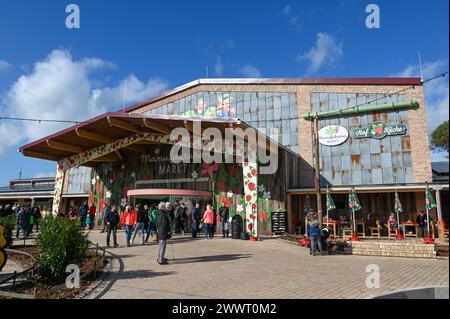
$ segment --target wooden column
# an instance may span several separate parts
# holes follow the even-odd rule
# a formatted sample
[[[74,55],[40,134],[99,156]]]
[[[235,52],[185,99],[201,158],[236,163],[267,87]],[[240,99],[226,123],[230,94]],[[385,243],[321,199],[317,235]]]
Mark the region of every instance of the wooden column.
[[[57,215],[61,207],[62,197],[62,193],[65,176],[66,169],[64,169],[62,164],[58,163],[56,169],[55,184],[53,197],[52,210],[53,215]]]
[[[292,233],[294,232],[293,225],[293,218],[292,203],[292,196],[291,194],[287,194],[287,203],[288,221],[288,233]]]
[[[253,232],[253,236],[257,237],[258,229],[258,218],[257,214],[258,210],[257,203],[257,185],[258,165],[256,161],[252,162],[245,161],[243,165],[244,194],[245,203],[246,219],[246,229],[251,235]]]

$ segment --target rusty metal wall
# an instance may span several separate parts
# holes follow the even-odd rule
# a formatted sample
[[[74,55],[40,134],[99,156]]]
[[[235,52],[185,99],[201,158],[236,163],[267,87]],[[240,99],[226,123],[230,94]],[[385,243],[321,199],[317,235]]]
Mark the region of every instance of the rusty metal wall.
[[[339,125],[345,127],[349,132],[349,139],[344,143],[334,147],[320,145],[321,185],[351,185],[408,183],[413,182],[413,175],[409,129],[405,135],[393,136],[387,136],[380,140],[372,138],[353,139],[351,135],[352,129],[365,127],[376,121],[381,121],[387,124],[403,124],[408,125],[408,111],[394,111],[392,112],[378,112],[356,116],[323,120],[319,121],[319,129],[329,125]],[[326,93],[311,93],[312,112],[337,110],[359,105],[378,99],[375,104],[379,104],[404,101],[404,95],[394,95],[389,98],[382,98],[384,95],[370,94]]]

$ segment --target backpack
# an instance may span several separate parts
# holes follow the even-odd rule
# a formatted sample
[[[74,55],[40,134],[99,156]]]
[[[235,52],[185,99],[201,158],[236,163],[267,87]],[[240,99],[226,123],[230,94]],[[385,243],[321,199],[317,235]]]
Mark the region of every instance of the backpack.
[[[113,211],[115,212],[111,212],[110,215],[109,221],[111,226],[115,226],[119,223],[120,219],[120,217],[118,213],[116,212],[118,211]]]

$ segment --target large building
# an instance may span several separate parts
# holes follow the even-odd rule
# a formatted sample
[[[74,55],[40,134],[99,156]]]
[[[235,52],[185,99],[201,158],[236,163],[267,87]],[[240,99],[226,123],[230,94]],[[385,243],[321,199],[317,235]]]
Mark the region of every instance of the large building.
[[[63,172],[70,168],[82,165],[94,168],[92,177],[94,186],[90,196],[100,208],[110,201],[122,204],[129,198],[145,201],[154,201],[163,199],[225,203],[233,210],[245,211],[248,223],[255,221],[258,233],[271,234],[271,212],[284,207],[288,212],[288,232],[302,231],[305,205],[315,206],[313,122],[305,118],[305,114],[355,108],[355,113],[318,119],[319,129],[338,129],[346,137],[329,144],[321,142],[319,155],[320,163],[320,185],[329,188],[337,207],[330,217],[338,219],[340,215],[348,213],[347,204],[348,191],[353,186],[360,198],[362,210],[357,213],[359,218],[365,218],[371,212],[383,219],[394,209],[394,191],[398,191],[405,212],[403,218],[413,219],[417,210],[425,209],[425,182],[429,182],[432,190],[448,192],[448,182],[433,184],[423,86],[419,78],[332,78],[326,79],[203,79],[194,81],[115,113],[107,113],[24,146],[19,149],[25,155],[59,162],[56,184],[61,183],[67,178]],[[260,165],[222,164],[218,165],[192,164],[172,164],[168,156],[171,150],[165,137],[174,127],[183,127],[191,131],[194,123],[202,120],[202,129],[214,127],[223,132],[225,128],[255,128],[278,142],[278,171],[270,175],[259,174]],[[56,187],[56,208],[60,207],[60,188]],[[372,105],[385,105],[381,110],[367,111]],[[448,223],[448,207],[440,213]]]

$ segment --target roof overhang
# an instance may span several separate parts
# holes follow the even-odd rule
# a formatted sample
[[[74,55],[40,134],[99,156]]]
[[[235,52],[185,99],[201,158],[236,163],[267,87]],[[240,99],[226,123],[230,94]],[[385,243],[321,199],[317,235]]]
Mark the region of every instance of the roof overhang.
[[[174,115],[146,115],[134,113],[110,112],[78,124],[28,144],[21,147],[18,150],[26,156],[58,162],[73,155],[80,154],[109,143],[140,133],[153,133],[167,135],[175,128],[185,128],[192,133],[194,122],[200,122],[202,131],[207,128],[217,128],[225,137],[225,128],[240,128],[244,131],[251,126],[241,120],[233,118],[190,117]],[[122,150],[113,152],[86,163],[82,166],[93,166],[99,162],[108,162],[120,160],[122,156],[121,152],[132,152],[145,153],[145,145],[152,144],[150,141],[142,140],[127,146]],[[262,147],[269,147],[268,141],[275,142],[265,135],[258,133],[266,139]],[[292,153],[290,150],[276,143],[281,148]],[[259,138],[257,143],[261,146]]]

